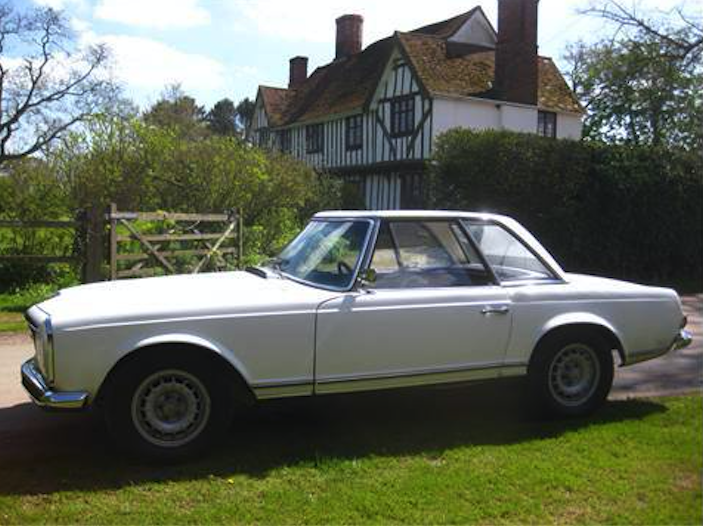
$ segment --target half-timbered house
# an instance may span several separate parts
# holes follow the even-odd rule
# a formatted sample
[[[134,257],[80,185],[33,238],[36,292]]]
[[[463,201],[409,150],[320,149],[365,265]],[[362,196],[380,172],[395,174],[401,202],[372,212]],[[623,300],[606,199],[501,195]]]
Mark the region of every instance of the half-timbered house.
[[[341,176],[357,185],[368,209],[412,208],[422,205],[423,172],[432,153],[434,141],[439,134],[452,128],[501,129],[538,133],[550,137],[580,139],[583,110],[552,60],[537,54],[537,0],[498,0],[498,29],[497,33],[479,6],[453,18],[406,32],[397,32],[362,49],[363,18],[358,15],[344,15],[337,20],[336,59],[308,75],[308,58],[298,56],[290,60],[290,80],[287,89],[259,86],[249,137],[260,146],[284,151],[316,167]]]

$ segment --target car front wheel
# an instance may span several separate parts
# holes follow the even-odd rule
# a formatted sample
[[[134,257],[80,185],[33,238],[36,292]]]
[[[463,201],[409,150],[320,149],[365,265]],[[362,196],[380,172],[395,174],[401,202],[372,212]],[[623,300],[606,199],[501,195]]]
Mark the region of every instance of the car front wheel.
[[[231,415],[224,378],[201,361],[188,356],[175,356],[167,358],[157,354],[133,361],[120,371],[112,385],[106,401],[105,414],[108,426],[117,444],[144,458],[160,461],[176,461],[189,458],[202,451],[221,435]]]
[[[540,408],[555,416],[582,416],[590,414],[599,408],[605,401],[610,391],[613,380],[613,363],[612,352],[604,342],[596,335],[583,332],[564,334],[549,338],[539,346],[528,370],[528,378],[533,398]]]

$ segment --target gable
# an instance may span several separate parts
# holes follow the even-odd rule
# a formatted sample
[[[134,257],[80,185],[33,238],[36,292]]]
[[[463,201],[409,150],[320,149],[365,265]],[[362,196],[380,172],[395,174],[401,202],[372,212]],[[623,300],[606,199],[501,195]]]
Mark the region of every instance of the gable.
[[[482,9],[479,8],[468,18],[448,40],[451,42],[462,44],[468,44],[491,48],[495,48],[497,40],[497,33],[490,22],[485,15]]]
[[[378,107],[379,102],[393,97],[419,93],[421,89],[419,84],[410,65],[398,46],[396,46],[387,61],[385,67],[374,92],[372,98],[369,102],[369,108],[372,110]]]

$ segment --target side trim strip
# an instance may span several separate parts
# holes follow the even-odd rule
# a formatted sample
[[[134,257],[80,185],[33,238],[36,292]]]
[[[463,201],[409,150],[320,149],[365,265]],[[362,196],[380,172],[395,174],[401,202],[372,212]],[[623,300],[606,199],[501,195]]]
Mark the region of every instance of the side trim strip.
[[[301,396],[309,396],[313,394],[323,394],[379,390],[426,385],[464,382],[523,375],[527,373],[527,364],[522,362],[508,362],[504,363],[490,363],[452,368],[408,371],[402,371],[386,374],[350,375],[324,378],[319,380],[314,384],[310,382],[301,383],[297,381],[272,383],[264,382],[252,385],[255,395],[260,399],[270,399]]]

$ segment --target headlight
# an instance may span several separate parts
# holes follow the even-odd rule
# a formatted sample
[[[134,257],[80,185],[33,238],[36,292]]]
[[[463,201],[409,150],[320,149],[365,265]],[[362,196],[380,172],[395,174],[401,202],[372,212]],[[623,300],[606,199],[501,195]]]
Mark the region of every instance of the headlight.
[[[28,316],[26,316],[32,336],[35,353],[35,359],[47,382],[50,383],[54,380],[54,346],[53,329],[50,317],[47,316],[42,323],[38,323]]]
[[[48,383],[52,383],[54,379],[54,340],[53,329],[50,317],[47,317],[44,322],[44,337],[42,343],[42,349],[45,379],[46,379]]]

